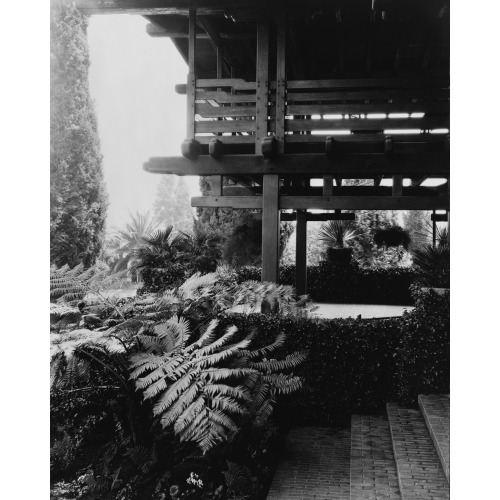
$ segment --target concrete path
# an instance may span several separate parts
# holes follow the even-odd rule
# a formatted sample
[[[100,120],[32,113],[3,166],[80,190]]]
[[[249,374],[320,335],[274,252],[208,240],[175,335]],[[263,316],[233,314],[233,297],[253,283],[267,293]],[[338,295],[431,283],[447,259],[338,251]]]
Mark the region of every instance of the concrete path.
[[[313,316],[326,319],[341,318],[346,318],[350,317],[355,318],[361,315],[362,318],[396,317],[402,315],[404,311],[410,311],[415,308],[412,306],[387,305],[373,304],[341,304],[319,303],[314,303],[319,308],[313,312]]]

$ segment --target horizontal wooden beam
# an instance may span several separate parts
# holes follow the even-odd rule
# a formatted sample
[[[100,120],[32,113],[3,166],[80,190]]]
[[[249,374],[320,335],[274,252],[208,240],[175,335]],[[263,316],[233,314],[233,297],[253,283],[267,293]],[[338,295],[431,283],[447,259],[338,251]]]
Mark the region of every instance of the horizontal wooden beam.
[[[298,210],[318,209],[327,210],[449,210],[450,201],[449,196],[441,196],[341,196],[337,197],[321,196],[280,196],[279,208],[283,210],[291,209]],[[205,196],[203,197],[193,197],[190,204],[194,207],[222,207],[240,209],[262,209],[262,196],[230,196],[224,197]]]
[[[207,156],[201,156],[195,160],[182,157],[154,157],[144,164],[144,170],[153,173],[183,175],[259,175],[264,174],[297,175],[320,175],[331,174],[336,177],[351,178],[373,178],[378,175],[403,175],[416,177],[422,175],[440,175],[447,177],[450,173],[450,158],[448,153],[425,153],[408,155],[395,153],[388,158],[383,152],[373,154],[349,154],[329,158],[324,154],[306,154],[284,155],[278,156],[274,161],[266,161],[262,156],[254,155],[233,155],[223,156],[217,160]]]
[[[189,8],[195,5],[200,15],[223,13],[227,8],[234,7],[234,0],[219,0],[215,1],[205,0],[197,0],[195,3],[190,0],[177,0],[173,2],[166,0],[76,0],[76,7],[87,15],[104,14],[124,14],[147,15],[164,15],[179,14],[184,15],[188,14]],[[250,2],[245,3],[250,4]]]
[[[296,197],[290,196],[282,196],[280,199],[280,209],[318,209],[331,210],[335,209],[344,210],[422,210],[449,209],[449,196],[434,196],[430,197],[418,196],[346,196],[336,197],[314,196],[307,197],[307,196]]]
[[[153,23],[146,24],[146,31],[149,36],[157,38],[165,37],[172,38],[188,38],[188,31],[171,31]],[[249,38],[255,38],[255,33],[218,33],[221,39],[247,40]],[[197,33],[196,38],[199,39],[210,39],[209,33]]]
[[[331,187],[331,193],[323,193],[323,187],[310,186],[300,187],[289,187],[285,186],[281,188],[280,194],[284,196],[359,196],[391,196],[394,189],[390,186],[339,186]],[[251,188],[240,186],[226,186],[223,190],[223,194],[229,196],[239,196],[258,195],[262,194],[262,186],[256,186]],[[409,196],[438,196],[442,190],[441,187],[422,187],[402,187],[402,195]]]
[[[307,221],[320,221],[324,222],[334,220],[355,220],[355,213],[351,212],[339,213],[315,213],[307,212]],[[281,215],[281,221],[296,221],[296,212],[291,213],[283,212]]]
[[[191,206],[194,207],[206,208],[208,207],[244,209],[262,209],[263,204],[262,200],[262,196],[223,196],[219,197],[211,196],[203,196],[199,197],[191,197]]]
[[[370,88],[380,88],[384,89],[393,88],[421,88],[425,87],[436,88],[446,88],[450,86],[450,81],[449,77],[395,77],[391,78],[373,78],[351,79],[317,80],[291,80],[287,82],[287,89],[329,89],[354,88],[358,87],[363,89]],[[271,89],[273,88],[273,84],[271,84]]]

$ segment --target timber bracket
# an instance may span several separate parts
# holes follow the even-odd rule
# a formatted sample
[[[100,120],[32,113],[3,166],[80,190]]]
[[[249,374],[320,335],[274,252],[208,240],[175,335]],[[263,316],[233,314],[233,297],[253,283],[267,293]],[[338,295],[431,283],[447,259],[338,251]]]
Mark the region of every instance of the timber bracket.
[[[181,152],[183,157],[190,159],[197,159],[201,152],[201,144],[197,140],[193,139],[185,139],[181,145]]]
[[[278,142],[274,136],[269,136],[263,138],[261,142],[261,150],[262,154],[266,160],[272,160],[277,158],[278,152]]]

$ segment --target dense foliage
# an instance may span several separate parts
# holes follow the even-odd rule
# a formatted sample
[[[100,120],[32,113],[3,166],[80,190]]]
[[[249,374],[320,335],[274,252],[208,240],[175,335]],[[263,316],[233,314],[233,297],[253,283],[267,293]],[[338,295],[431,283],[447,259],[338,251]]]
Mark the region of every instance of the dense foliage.
[[[73,267],[82,261],[87,266],[94,263],[101,250],[107,207],[107,196],[103,180],[102,163],[94,104],[90,97],[88,79],[89,57],[86,35],[87,19],[75,8],[74,3],[64,0],[56,0],[51,3],[51,78],[50,99],[51,111],[50,170],[50,216],[51,262],[59,266],[67,264]]]
[[[420,393],[449,393],[449,296],[440,296],[432,291],[426,292],[413,289],[417,308],[399,318],[374,320],[350,319],[321,320],[284,318],[266,315],[232,315],[224,320],[241,328],[255,328],[259,333],[257,340],[265,344],[278,333],[286,332],[287,340],[284,352],[305,349],[309,352],[308,359],[297,372],[304,378],[307,390],[297,398],[289,399],[279,408],[285,425],[348,425],[351,414],[358,412],[375,413],[384,411],[385,404],[391,400],[414,406]]]
[[[323,262],[316,266],[309,266],[307,270],[307,281],[308,293],[312,299],[321,302],[408,305],[414,303],[410,291],[411,284],[419,277],[419,273],[411,267],[400,267],[362,268],[352,261],[349,265]],[[240,281],[260,279],[261,271],[259,267],[246,266],[236,270]],[[293,286],[295,282],[295,266],[280,266],[280,283]]]
[[[238,493],[241,498],[258,498],[270,478],[271,462],[266,454],[276,438],[275,427],[269,418],[279,395],[297,391],[302,385],[301,379],[289,372],[304,360],[304,352],[287,353],[287,357],[276,357],[274,353],[285,345],[284,335],[278,335],[266,346],[250,348],[254,336],[252,331],[220,327],[214,318],[238,305],[258,305],[262,300],[275,301],[283,315],[303,315],[294,301],[290,289],[272,284],[249,282],[237,285],[232,274],[223,269],[208,275],[195,275],[180,286],[158,296],[113,300],[99,289],[99,280],[106,285],[112,277],[90,269],[53,269],[53,295],[61,301],[51,307],[51,384],[51,471],[54,480],[80,476],[71,482],[63,481],[53,486],[54,499],[70,494],[72,498],[160,498],[227,499]],[[91,309],[94,322],[84,322]]]

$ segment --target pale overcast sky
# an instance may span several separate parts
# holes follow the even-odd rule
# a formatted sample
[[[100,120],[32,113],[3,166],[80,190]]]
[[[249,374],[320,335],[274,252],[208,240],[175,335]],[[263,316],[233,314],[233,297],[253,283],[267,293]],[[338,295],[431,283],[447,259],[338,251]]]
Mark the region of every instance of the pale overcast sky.
[[[187,67],[170,40],[166,38],[153,38],[146,34],[146,20],[140,16],[130,15],[103,15],[90,17],[88,32],[91,65],[89,77],[91,94],[95,100],[104,171],[109,199],[107,226],[108,232],[128,219],[128,212],[144,212],[151,208],[161,175],[144,172],[142,165],[150,156],[168,156],[179,155],[181,143],[185,137],[185,96],[177,95],[174,90],[175,84],[186,82]],[[198,194],[198,178],[186,178],[194,196]]]

